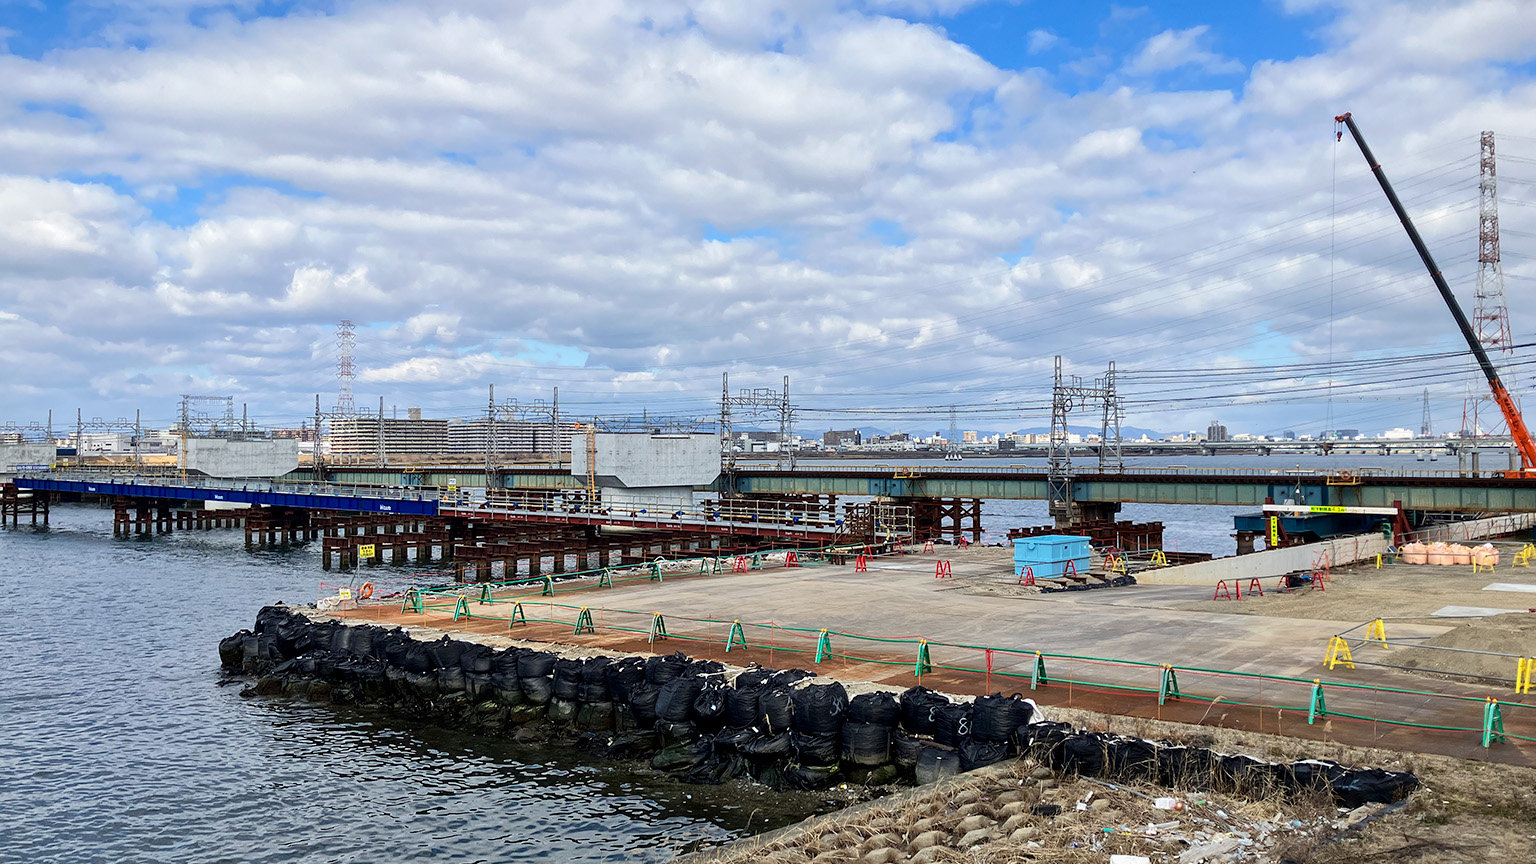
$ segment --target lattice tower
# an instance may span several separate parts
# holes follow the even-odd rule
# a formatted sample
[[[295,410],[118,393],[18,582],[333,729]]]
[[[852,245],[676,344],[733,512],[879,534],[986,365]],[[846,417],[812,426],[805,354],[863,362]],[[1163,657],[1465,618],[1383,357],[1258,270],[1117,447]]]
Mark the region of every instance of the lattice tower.
[[[338,384],[337,399],[333,415],[344,417],[353,417],[356,413],[353,391],[353,383],[355,379],[354,357],[355,343],[355,325],[349,320],[343,320],[338,324],[336,337],[338,351],[336,369]]]
[[[1474,301],[1473,324],[1480,342],[1498,367],[1507,387],[1513,392],[1515,388],[1510,362],[1513,358],[1513,343],[1504,293],[1500,248],[1497,181],[1494,131],[1483,131],[1480,137],[1479,234],[1478,270]],[[1471,381],[1464,411],[1463,430],[1476,435],[1503,435],[1508,433],[1501,413],[1479,377]]]

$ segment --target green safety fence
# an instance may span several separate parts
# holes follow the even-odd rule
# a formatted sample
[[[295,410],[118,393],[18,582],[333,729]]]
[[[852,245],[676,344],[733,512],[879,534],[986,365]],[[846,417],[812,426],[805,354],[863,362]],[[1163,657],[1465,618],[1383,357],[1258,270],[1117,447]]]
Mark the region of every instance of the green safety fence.
[[[1536,742],[1536,738],[1514,734],[1505,729],[1504,709],[1536,707],[1517,702],[1503,703],[1490,697],[1476,697],[1404,688],[1199,667],[935,641],[920,637],[897,638],[759,622],[678,616],[603,607],[604,630],[645,636],[650,643],[665,640],[723,644],[725,651],[763,649],[810,655],[814,665],[839,660],[911,667],[918,680],[938,670],[983,675],[1028,684],[1030,689],[1065,686],[1157,697],[1158,705],[1185,700],[1178,676],[1211,676],[1305,687],[1306,704],[1275,704],[1220,697],[1225,706],[1305,713],[1311,725],[1324,718],[1376,723],[1403,728],[1480,734],[1485,747],[1508,739]],[[1388,693],[1478,705],[1483,717],[1477,726],[1446,726],[1329,709],[1326,696],[1328,691]],[[592,607],[507,597],[480,601],[480,606],[512,605],[507,627],[538,622],[572,627],[573,635],[598,632]],[[1156,675],[1155,687],[1091,680],[1048,673],[1048,664],[1081,663],[1146,670]],[[502,619],[482,608],[472,609],[463,595],[432,595],[424,591],[409,593],[401,612],[441,611],[459,618]],[[876,656],[836,650],[835,644],[868,644],[912,651],[909,657]],[[935,661],[934,649],[982,653],[986,660],[985,667]],[[678,621],[724,628],[723,637],[669,631],[667,618],[674,624]],[[754,641],[748,635],[755,628],[806,640],[804,645]],[[996,656],[1027,661],[1028,673],[995,668]],[[609,616],[634,616],[643,626],[608,620]],[[543,607],[545,617],[528,616],[528,606]]]

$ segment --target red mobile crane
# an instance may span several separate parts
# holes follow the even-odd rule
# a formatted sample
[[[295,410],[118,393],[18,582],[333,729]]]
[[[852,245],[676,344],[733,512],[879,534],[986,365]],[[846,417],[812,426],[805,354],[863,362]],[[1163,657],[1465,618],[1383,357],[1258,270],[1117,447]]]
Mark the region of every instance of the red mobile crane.
[[[1520,474],[1536,473],[1536,444],[1519,411],[1487,353],[1397,195],[1361,134],[1350,113],[1346,112],[1335,117],[1335,122],[1347,127],[1401,222],[1488,381],[1494,399],[1504,416],[1514,445],[1520,453],[1522,465]],[[1336,132],[1338,140],[1342,139],[1342,130]]]

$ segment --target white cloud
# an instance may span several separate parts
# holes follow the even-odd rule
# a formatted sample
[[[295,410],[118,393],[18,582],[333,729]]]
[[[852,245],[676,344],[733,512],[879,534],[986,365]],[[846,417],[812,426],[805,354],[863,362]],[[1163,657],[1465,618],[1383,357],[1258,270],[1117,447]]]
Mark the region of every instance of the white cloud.
[[[1207,25],[1199,25],[1181,30],[1167,29],[1146,40],[1139,52],[1124,64],[1124,68],[1129,74],[1144,75],[1187,67],[1194,67],[1208,73],[1234,73],[1244,70],[1242,63],[1201,48],[1210,29]]]
[[[1354,107],[1451,274],[1469,275],[1471,169],[1472,135],[1482,127],[1536,140],[1536,87],[1517,62],[1535,41],[1514,3],[1426,4],[1343,6],[1316,56],[1259,62],[1241,91],[1166,89],[1155,72],[1232,70],[1212,48],[1220,34],[1198,26],[1151,37],[1108,86],[1068,93],[1056,78],[1069,69],[1000,71],[938,30],[832,0],[609,0],[517,6],[402,2],[343,7],[333,15],[186,27],[170,12],[134,23],[146,47],[58,50],[36,60],[0,55],[0,261],[0,364],[49,364],[48,387],[0,382],[12,420],[97,401],[103,414],[169,408],[179,388],[235,392],[259,414],[296,421],[334,381],[334,321],[359,321],[360,398],[456,409],[483,401],[485,383],[517,398],[577,393],[706,414],[723,370],[740,386],[768,385],[791,373],[797,393],[873,393],[1015,395],[1043,387],[1053,352],[1087,375],[1116,358],[1122,368],[1171,366],[1195,357],[1244,357],[1259,324],[1287,354],[1326,353],[1330,223],[1336,223],[1335,336],[1340,352],[1440,345],[1449,328],[1355,153],[1338,150],[1341,212],[1331,221],[1329,117]],[[570,347],[587,365],[555,368],[526,360],[525,343]],[[1139,426],[1204,425],[1203,410],[1140,418]],[[869,232],[876,222],[898,223],[911,241],[888,247]],[[41,103],[81,106],[84,119],[26,108]],[[1511,230],[1536,230],[1518,207],[1504,216]],[[1448,45],[1403,51],[1438,29]],[[1534,328],[1517,306],[1517,333]]]
[[[1039,53],[1048,50],[1058,44],[1060,39],[1054,32],[1044,29],[1033,29],[1027,35],[1026,44],[1028,52],[1032,54]]]

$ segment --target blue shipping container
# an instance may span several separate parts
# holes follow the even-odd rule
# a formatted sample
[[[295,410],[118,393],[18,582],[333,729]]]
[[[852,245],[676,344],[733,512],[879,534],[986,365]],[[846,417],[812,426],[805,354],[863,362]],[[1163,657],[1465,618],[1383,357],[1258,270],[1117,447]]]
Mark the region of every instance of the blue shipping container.
[[[1085,536],[1054,535],[1014,539],[1014,556],[1015,576],[1023,575],[1026,567],[1031,568],[1036,578],[1060,578],[1065,575],[1069,561],[1077,574],[1086,574],[1090,566],[1090,538]]]

